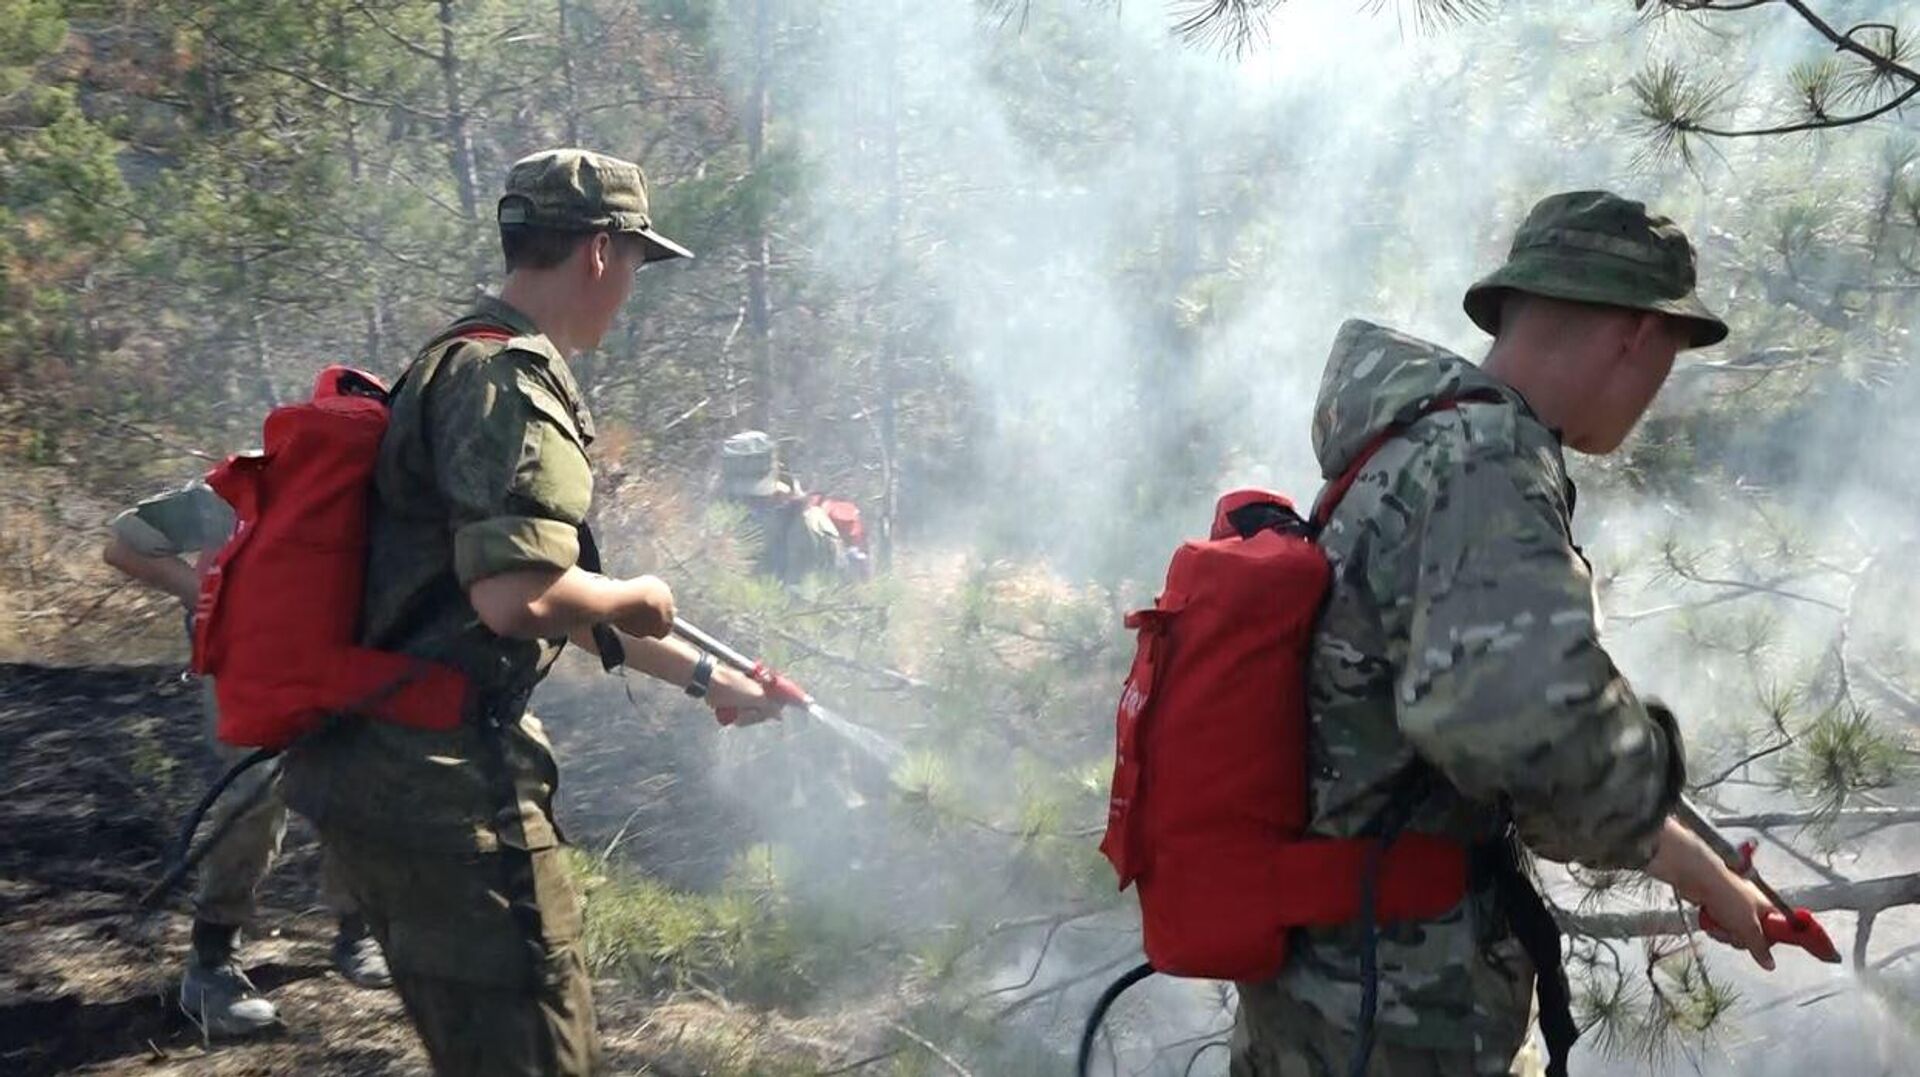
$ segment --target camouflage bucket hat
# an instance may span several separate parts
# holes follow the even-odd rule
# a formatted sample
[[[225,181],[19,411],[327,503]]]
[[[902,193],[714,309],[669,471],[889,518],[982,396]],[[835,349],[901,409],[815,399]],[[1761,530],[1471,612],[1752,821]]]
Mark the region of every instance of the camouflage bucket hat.
[[[520,225],[571,232],[613,232],[639,236],[646,246],[645,262],[694,257],[689,250],[654,230],[650,219],[646,177],[637,164],[582,149],[555,149],[524,157],[511,166],[497,210],[497,222],[503,226]]]
[[[776,493],[778,486],[777,460],[774,440],[762,431],[746,431],[728,438],[722,445],[722,481],[725,492],[735,497],[768,497]]]
[[[1555,194],[1537,204],[1517,231],[1506,263],[1467,291],[1462,306],[1475,324],[1491,335],[1498,330],[1501,299],[1506,291],[1519,291],[1546,297],[1664,313],[1686,321],[1691,330],[1689,348],[1716,344],[1727,336],[1728,326],[1702,303],[1696,293],[1695,253],[1685,234],[1667,217],[1647,213],[1645,205],[1601,190]]]

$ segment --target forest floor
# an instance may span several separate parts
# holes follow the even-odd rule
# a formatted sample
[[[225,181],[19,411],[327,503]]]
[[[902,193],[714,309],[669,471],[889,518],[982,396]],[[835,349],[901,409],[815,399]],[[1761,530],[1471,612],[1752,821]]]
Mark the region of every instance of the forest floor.
[[[330,966],[331,919],[315,902],[318,858],[313,834],[295,818],[282,859],[263,887],[257,921],[242,954],[247,973],[280,1008],[285,1030],[250,1042],[207,1042],[175,1004],[189,928],[186,899],[178,894],[152,915],[137,909],[138,897],[154,879],[183,812],[219,767],[202,729],[197,686],[181,681],[178,666],[63,667],[0,664],[0,986],[0,1072],[25,1077],[62,1073],[379,1075],[428,1073],[424,1056],[394,994],[348,985]],[[791,1019],[739,1007],[711,994],[660,994],[611,978],[594,986],[611,1071],[663,1075],[829,1071],[859,1057],[852,1031],[829,1021]],[[599,815],[616,807],[593,796],[595,783],[647,784],[630,766],[588,763],[573,824],[592,834]],[[662,803],[620,812],[642,844],[651,832],[645,814],[678,809]],[[689,849],[679,873],[699,875],[697,851]],[[657,844],[650,852],[671,866],[676,850]]]

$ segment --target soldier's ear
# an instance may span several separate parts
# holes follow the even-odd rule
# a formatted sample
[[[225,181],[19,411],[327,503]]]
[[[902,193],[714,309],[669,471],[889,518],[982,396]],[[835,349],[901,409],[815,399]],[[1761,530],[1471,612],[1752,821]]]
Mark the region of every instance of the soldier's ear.
[[[614,237],[605,231],[591,235],[586,244],[587,265],[593,278],[597,279],[613,272],[614,246]]]
[[[1653,348],[1663,346],[1676,337],[1677,320],[1658,312],[1641,311],[1635,327],[1634,342],[1636,349]],[[1683,328],[1680,336],[1684,336]]]
[[[1659,331],[1658,316],[1639,311],[1621,310],[1616,312],[1620,317],[1605,323],[1612,328],[1613,361],[1616,366],[1632,366],[1640,356],[1648,355],[1648,349]]]

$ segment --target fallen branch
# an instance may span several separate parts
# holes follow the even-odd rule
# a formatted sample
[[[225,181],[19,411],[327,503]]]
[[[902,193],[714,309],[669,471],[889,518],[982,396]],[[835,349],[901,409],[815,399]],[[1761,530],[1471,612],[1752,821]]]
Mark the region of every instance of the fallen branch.
[[[1920,822],[1920,807],[1866,807],[1834,811],[1817,810],[1764,812],[1741,815],[1717,816],[1712,820],[1718,827],[1755,829],[1817,825],[1839,822],[1860,823],[1883,826]]]
[[[818,1071],[814,1077],[830,1077],[851,1072],[893,1058],[900,1054],[903,1048],[895,1048],[832,1068]]]
[[[930,1041],[899,1022],[888,1020],[888,1026],[926,1050],[937,1058],[961,1077],[974,1077],[971,1073],[957,1061]]]
[[[894,669],[887,667],[874,665],[831,651],[779,629],[771,629],[772,634],[812,657],[816,657],[852,671],[890,681],[903,687],[918,691],[930,691],[934,688],[930,683]]]
[[[1829,883],[1781,890],[1783,898],[1791,904],[1817,913],[1839,911],[1873,914],[1897,906],[1920,904],[1920,872],[1852,882]],[[1697,928],[1697,912],[1691,909],[1653,909],[1614,913],[1582,913],[1556,908],[1555,915],[1563,930],[1570,934],[1597,939],[1641,938],[1684,934]]]
[[[1058,981],[1039,991],[1016,1000],[994,1014],[991,1020],[995,1024],[1005,1021],[1016,1013],[1041,1000],[1058,995],[1074,987],[1118,971],[1124,966],[1131,966],[1139,961],[1138,952],[1129,951],[1110,961],[1073,977]]]
[[[1891,706],[1905,720],[1914,724],[1920,724],[1920,699],[1870,663],[1863,660],[1858,663],[1856,671],[1868,684],[1869,690]]]

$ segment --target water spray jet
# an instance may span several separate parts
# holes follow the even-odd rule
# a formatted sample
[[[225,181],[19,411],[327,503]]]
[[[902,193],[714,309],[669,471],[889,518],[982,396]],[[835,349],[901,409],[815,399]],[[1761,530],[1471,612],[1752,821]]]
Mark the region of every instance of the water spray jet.
[[[907,753],[900,745],[876,731],[849,720],[820,703],[794,680],[773,669],[765,662],[746,655],[684,619],[676,618],[672,628],[673,633],[732,668],[762,684],[768,696],[785,707],[795,707],[803,711],[823,727],[891,771],[904,761]],[[717,713],[721,725],[731,725],[736,718],[731,710],[722,708]]]

